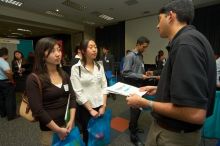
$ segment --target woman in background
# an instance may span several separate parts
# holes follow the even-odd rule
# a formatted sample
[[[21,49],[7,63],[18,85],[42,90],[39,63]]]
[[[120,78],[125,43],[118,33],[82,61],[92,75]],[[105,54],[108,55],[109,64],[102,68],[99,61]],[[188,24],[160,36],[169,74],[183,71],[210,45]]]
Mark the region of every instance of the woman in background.
[[[162,69],[165,64],[166,60],[163,50],[159,50],[158,53],[159,54],[155,57],[155,61],[157,68],[158,71],[159,69],[162,70]]]
[[[28,65],[26,61],[23,56],[22,52],[21,52],[17,50],[15,51],[14,52],[14,57],[12,61],[12,67],[13,77],[16,83],[16,92],[23,92],[25,88],[25,81],[27,76],[30,72],[29,66]]]
[[[41,144],[44,146],[51,146],[53,132],[57,133],[62,141],[64,140],[74,126],[75,113],[76,109],[75,99],[75,95],[70,82],[69,77],[59,66],[61,61],[62,54],[61,49],[56,40],[51,38],[42,38],[37,42],[35,52],[35,60],[33,68],[33,73],[37,75],[40,80],[41,86],[41,90],[38,84],[36,77],[32,74],[29,75],[27,79],[26,86],[27,95],[31,98],[29,98],[30,107],[32,111],[35,118],[39,120],[41,132]],[[69,104],[70,112],[70,119],[68,123],[65,123],[64,116],[65,118],[65,113],[69,95],[70,95],[70,100]]]
[[[88,143],[88,133],[87,129],[88,121],[89,121],[91,117],[95,117],[102,116],[105,112],[107,96],[107,90],[106,92],[107,82],[103,66],[97,63],[95,60],[97,56],[97,47],[94,41],[92,40],[86,40],[81,43],[80,47],[82,55],[82,57],[80,61],[76,64],[72,66],[71,71],[71,82],[77,98],[76,100],[79,105],[79,108],[80,122],[82,125],[83,139],[86,144]]]

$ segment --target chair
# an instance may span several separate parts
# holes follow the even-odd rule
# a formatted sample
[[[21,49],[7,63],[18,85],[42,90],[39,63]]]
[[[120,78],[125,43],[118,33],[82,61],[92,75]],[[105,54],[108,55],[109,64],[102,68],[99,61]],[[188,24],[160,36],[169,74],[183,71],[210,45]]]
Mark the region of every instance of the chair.
[[[108,86],[110,86],[114,85],[117,81],[117,74],[115,77],[112,73],[112,71],[107,71],[105,72],[108,83]]]

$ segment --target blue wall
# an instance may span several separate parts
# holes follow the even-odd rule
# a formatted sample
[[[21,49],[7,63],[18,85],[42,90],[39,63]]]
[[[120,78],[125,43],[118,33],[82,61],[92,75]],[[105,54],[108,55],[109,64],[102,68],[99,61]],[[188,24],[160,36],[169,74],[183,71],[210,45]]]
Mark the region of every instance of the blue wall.
[[[21,51],[26,59],[27,59],[29,52],[34,52],[33,45],[33,41],[31,40],[19,40],[20,42],[21,43],[17,45],[17,50]]]

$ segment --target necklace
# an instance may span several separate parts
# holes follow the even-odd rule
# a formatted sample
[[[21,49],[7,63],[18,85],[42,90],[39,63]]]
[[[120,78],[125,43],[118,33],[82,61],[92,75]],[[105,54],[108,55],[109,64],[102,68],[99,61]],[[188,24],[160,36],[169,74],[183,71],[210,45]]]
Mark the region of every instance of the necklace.
[[[22,59],[18,60],[16,60],[16,64],[17,62],[19,76],[22,76],[22,68],[21,67],[22,63]]]

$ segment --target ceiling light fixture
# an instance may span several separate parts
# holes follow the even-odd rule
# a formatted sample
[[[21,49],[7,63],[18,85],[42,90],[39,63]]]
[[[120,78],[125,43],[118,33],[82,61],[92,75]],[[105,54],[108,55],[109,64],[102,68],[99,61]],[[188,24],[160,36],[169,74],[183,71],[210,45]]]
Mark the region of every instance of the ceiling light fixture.
[[[110,21],[114,19],[114,18],[104,14],[100,14],[102,15],[97,16],[108,21]]]
[[[9,38],[17,38],[19,36],[11,35],[6,36]]]
[[[66,1],[62,2],[62,4],[69,7],[79,11],[83,11],[87,9],[87,7],[83,5],[81,5],[75,2],[73,2],[70,0],[64,0]]]
[[[10,34],[15,35],[23,36],[23,34],[21,33],[16,33],[14,32]]]
[[[95,25],[95,22],[89,21],[84,21],[82,22],[90,25]]]
[[[18,31],[29,32],[31,32],[31,30],[21,28],[17,28]]]
[[[1,0],[2,2],[16,6],[20,6],[19,7],[24,3],[18,1],[12,0]]]
[[[65,17],[63,15],[57,12],[51,11],[49,10],[44,13],[58,17]]]
[[[59,9],[56,9],[56,12],[59,12]]]

